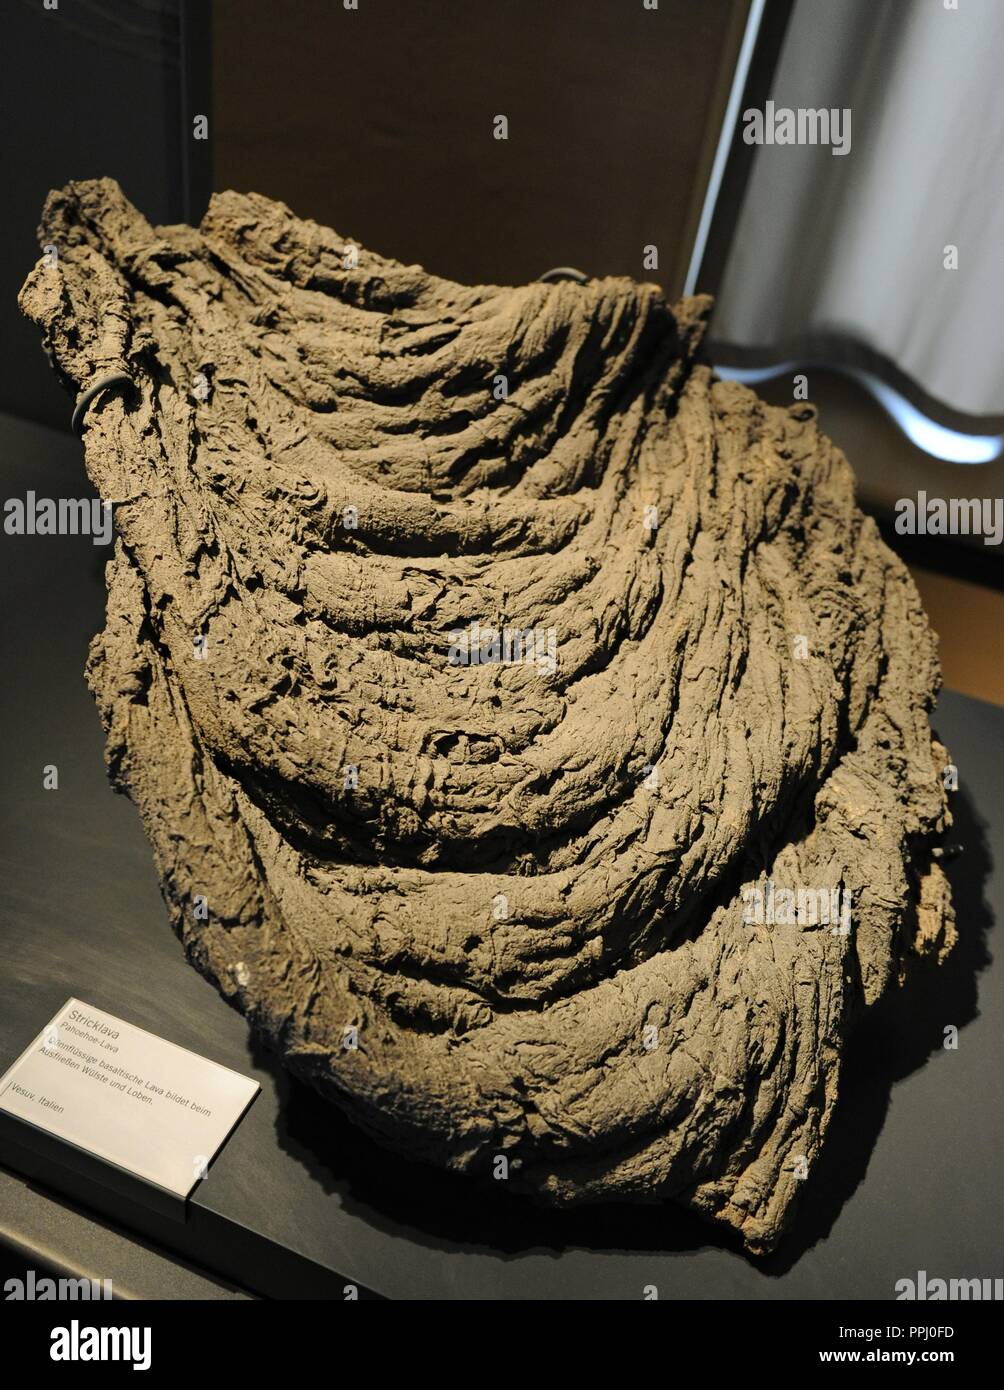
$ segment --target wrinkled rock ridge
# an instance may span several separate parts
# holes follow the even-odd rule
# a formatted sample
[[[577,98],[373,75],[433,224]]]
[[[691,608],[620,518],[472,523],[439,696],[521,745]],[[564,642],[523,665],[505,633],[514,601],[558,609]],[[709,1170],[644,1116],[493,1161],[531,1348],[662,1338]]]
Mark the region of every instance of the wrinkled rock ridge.
[[[851,471],[806,404],[772,407],[700,361],[706,298],[667,304],[657,287],[619,279],[468,288],[372,253],[258,195],[216,194],[200,228],[150,226],[109,179],[51,193],[39,236],[59,257],[34,269],[21,295],[59,375],[76,396],[109,373],[129,376],[91,402],[83,424],[87,474],[116,514],[105,629],[92,644],[87,676],[105,724],[111,778],[139,807],[177,934],[189,957],[286,1061],[379,1141],[411,1157],[489,1180],[507,1159],[509,1185],[551,1202],[674,1198],[737,1231],[754,1253],[774,1246],[816,1161],[836,1102],[844,1038],[858,1013],[907,976],[911,958],[948,951],[955,933],[937,846],[950,818],[929,716],[939,679],[934,641],[909,575],[855,504]],[[849,932],[818,922],[750,922],[747,907],[764,886],[831,889],[852,905]],[[492,632],[534,637],[495,658]],[[477,624],[487,660],[461,660]]]

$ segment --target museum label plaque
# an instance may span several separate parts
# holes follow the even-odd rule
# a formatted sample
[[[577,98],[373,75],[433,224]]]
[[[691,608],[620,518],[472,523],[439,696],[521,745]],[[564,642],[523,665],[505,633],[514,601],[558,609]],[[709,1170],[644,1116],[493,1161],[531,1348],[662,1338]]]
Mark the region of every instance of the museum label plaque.
[[[188,1197],[260,1089],[257,1082],[72,997],[0,1079],[0,1110],[42,1133],[182,1199]]]

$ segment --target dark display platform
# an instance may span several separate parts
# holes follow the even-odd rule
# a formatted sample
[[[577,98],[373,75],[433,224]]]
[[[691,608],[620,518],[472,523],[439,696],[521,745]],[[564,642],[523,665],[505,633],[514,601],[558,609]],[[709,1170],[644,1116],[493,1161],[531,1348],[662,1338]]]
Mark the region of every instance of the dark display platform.
[[[1004,1140],[1004,970],[991,962],[990,930],[1001,914],[1004,711],[959,695],[943,694],[934,724],[960,769],[953,838],[961,847],[950,864],[961,941],[949,961],[870,1011],[852,1042],[828,1148],[809,1184],[794,1232],[771,1259],[753,1262],[708,1227],[672,1205],[556,1213],[413,1166],[379,1151],[250,1041],[245,1023],[187,963],[171,931],[137,813],[105,780],[100,723],[82,676],[88,641],[103,623],[103,565],[109,553],[86,537],[4,537],[3,721],[6,773],[0,839],[0,1072],[71,994],[258,1080],[263,1090],[192,1198],[185,1224],[163,1220],[30,1155],[6,1134],[0,1139],[0,1165],[30,1177],[32,1192],[0,1173],[0,1239],[21,1252],[35,1248],[27,1225],[45,1226],[47,1259],[158,1297],[217,1296],[190,1266],[268,1297],[343,1297],[347,1281],[393,1298],[502,1299],[641,1298],[648,1284],[666,1298],[892,1298],[903,1277],[1000,1277],[1004,1235],[999,1169]],[[79,442],[8,418],[1,421],[7,497],[87,495]],[[59,766],[59,790],[43,791],[43,765]],[[944,1029],[958,1027],[958,1050],[943,1049]]]

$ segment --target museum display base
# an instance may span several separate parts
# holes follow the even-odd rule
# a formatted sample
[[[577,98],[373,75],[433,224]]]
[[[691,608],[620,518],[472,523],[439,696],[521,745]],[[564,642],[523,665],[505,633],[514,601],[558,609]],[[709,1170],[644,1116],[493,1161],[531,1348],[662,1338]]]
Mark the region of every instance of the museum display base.
[[[990,928],[1001,908],[1004,711],[947,691],[932,722],[959,767],[950,871],[958,914],[959,944],[943,968],[922,967],[911,991],[889,996],[865,1016],[849,1050],[838,1112],[793,1230],[772,1258],[756,1261],[674,1204],[556,1212],[407,1163],[379,1150],[253,1043],[245,1023],[188,964],[169,926],[136,810],[106,782],[99,719],[82,677],[88,642],[103,623],[105,550],[80,537],[5,537],[8,580],[3,708],[7,755],[0,926],[0,1071],[5,1070],[68,997],[75,996],[259,1081],[262,1091],[189,1201],[185,1221],[168,1219],[18,1142],[16,1126],[0,1131],[0,1239],[17,1252],[118,1284],[148,1297],[226,1296],[226,1284],[274,1298],[343,1298],[346,1282],[391,1298],[499,1299],[642,1298],[647,1285],[669,1298],[894,1298],[896,1282],[919,1273],[957,1278],[998,1276],[1004,1224],[999,1185],[1002,1124],[1004,969],[991,963]],[[86,496],[79,441],[7,418],[2,425],[9,495]],[[43,789],[43,766],[58,766],[59,790]],[[947,1028],[958,1028],[958,1048],[944,1048]]]

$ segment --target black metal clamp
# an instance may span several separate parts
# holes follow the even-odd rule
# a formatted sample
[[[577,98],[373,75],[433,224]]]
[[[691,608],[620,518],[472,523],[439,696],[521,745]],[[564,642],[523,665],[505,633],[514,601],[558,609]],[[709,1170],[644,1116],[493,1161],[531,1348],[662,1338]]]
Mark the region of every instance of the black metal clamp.
[[[590,280],[589,276],[573,267],[559,266],[547,271],[538,278],[538,282],[552,282],[566,280],[571,280],[584,285]]]
[[[109,374],[101,378],[80,394],[75,405],[71,421],[71,430],[78,435],[82,434],[84,416],[89,405],[103,390],[115,385],[133,385],[132,378],[125,373],[118,372]]]

